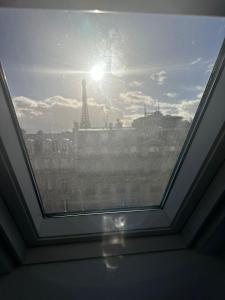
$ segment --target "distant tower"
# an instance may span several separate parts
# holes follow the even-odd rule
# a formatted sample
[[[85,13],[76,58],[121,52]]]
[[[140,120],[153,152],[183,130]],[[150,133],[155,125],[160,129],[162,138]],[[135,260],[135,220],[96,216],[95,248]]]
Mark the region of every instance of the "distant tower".
[[[89,118],[88,107],[87,101],[86,86],[86,82],[84,78],[82,81],[82,113],[80,125],[80,128],[83,129],[91,128],[91,126]]]
[[[156,112],[159,113],[160,113],[159,101],[157,99],[157,108]]]
[[[144,115],[146,118],[147,114],[146,104],[144,102]]]

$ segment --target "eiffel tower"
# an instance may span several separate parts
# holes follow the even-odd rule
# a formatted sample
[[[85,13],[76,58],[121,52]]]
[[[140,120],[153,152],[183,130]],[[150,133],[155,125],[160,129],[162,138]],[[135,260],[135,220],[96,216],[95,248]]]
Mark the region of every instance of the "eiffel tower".
[[[89,119],[88,106],[87,102],[86,85],[86,81],[84,78],[82,81],[82,113],[81,117],[80,128],[83,129],[91,128],[90,120]]]

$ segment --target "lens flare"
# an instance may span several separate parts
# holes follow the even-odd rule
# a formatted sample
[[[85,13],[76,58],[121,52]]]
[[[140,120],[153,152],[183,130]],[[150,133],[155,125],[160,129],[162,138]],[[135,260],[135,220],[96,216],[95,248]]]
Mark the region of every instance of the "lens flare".
[[[91,78],[96,81],[101,81],[103,79],[104,75],[104,70],[103,66],[99,65],[95,65],[95,67],[94,65],[90,71]]]

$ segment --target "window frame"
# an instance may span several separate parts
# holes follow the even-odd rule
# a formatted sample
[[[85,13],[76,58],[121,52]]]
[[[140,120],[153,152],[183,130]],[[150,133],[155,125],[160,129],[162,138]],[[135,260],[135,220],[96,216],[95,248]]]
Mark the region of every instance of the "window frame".
[[[217,148],[218,138],[223,128],[225,120],[225,103],[221,102],[225,89],[222,84],[225,80],[225,44],[224,42],[211,75],[187,138],[167,188],[162,206],[157,208],[132,209],[102,212],[75,214],[68,214],[64,216],[47,217],[44,213],[37,187],[23,138],[9,92],[6,79],[2,67],[0,71],[1,82],[0,91],[0,130],[1,134],[0,145],[2,150],[1,157],[0,169],[5,175],[5,182],[2,193],[7,206],[13,214],[26,241],[31,245],[55,241],[78,240],[92,237],[97,238],[105,234],[111,234],[116,232],[115,228],[103,232],[103,217],[107,216],[109,220],[123,216],[126,220],[126,224],[123,230],[126,235],[154,234],[166,234],[178,231],[180,220],[187,218],[187,213],[184,208],[193,192],[199,189],[198,183],[205,171],[206,166],[214,159],[213,154]],[[204,179],[202,184],[206,187],[211,177]],[[192,206],[198,201],[197,196]],[[216,113],[217,119],[213,118]]]

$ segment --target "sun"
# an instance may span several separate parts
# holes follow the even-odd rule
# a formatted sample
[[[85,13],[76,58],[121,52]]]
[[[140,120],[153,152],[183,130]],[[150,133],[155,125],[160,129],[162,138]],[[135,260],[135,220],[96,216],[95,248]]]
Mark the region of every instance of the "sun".
[[[105,72],[104,74],[104,70],[103,66],[99,65],[95,65],[95,67],[94,65],[90,71],[91,78],[96,81],[101,81],[103,79]]]

